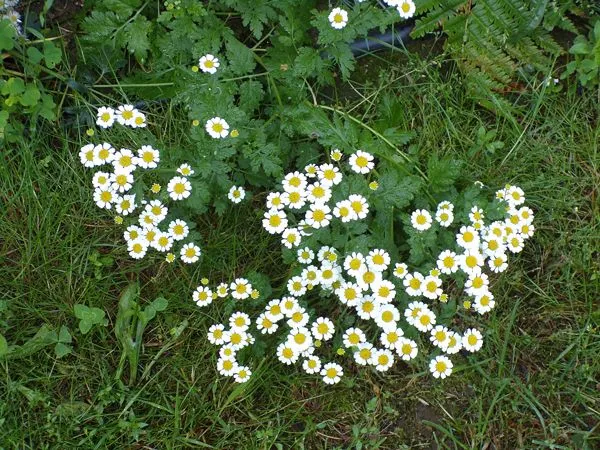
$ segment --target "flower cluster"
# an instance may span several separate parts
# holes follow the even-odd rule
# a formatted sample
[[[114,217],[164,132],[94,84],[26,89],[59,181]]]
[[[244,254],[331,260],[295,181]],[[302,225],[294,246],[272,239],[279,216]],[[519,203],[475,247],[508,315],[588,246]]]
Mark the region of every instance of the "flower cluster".
[[[410,18],[415,14],[416,8],[415,4],[413,0],[383,0],[388,6],[396,8],[401,18],[406,19]],[[336,7],[329,13],[328,19],[332,27],[336,29],[343,29],[348,23],[348,12],[342,8]],[[361,2],[365,0],[358,0]]]
[[[7,20],[14,26],[16,30],[20,33],[22,32],[21,27],[21,15],[14,9],[19,5],[19,0],[0,0],[0,20]]]
[[[350,193],[347,198],[334,202],[335,190],[344,178],[342,165],[326,163],[318,166],[313,164],[284,176],[280,190],[267,195],[263,226],[268,233],[281,235],[283,247],[294,250],[302,270],[288,279],[285,296],[269,301],[255,320],[239,310],[230,317],[228,329],[222,324],[212,325],[208,337],[211,342],[222,346],[218,363],[220,374],[234,376],[239,383],[248,380],[250,369],[237,361],[237,352],[252,343],[260,335],[271,335],[284,329],[284,337],[275,344],[277,358],[285,365],[299,364],[306,373],[320,375],[326,384],[338,383],[344,374],[342,366],[317,354],[325,342],[341,342],[336,354],[349,354],[357,365],[374,367],[380,373],[389,370],[397,361],[411,361],[430,344],[429,370],[435,378],[445,378],[452,373],[453,363],[450,357],[462,351],[466,354],[479,351],[483,344],[483,334],[478,328],[468,327],[462,331],[448,327],[436,311],[448,303],[450,293],[444,292],[444,284],[463,286],[463,294],[473,299],[463,303],[464,308],[483,315],[495,307],[494,295],[490,292],[490,273],[506,271],[509,253],[518,253],[534,231],[532,210],[524,205],[525,197],[521,188],[508,185],[495,195],[506,211],[505,219],[485,223],[485,210],[475,205],[469,210],[469,224],[457,224],[454,245],[441,251],[427,272],[409,271],[409,267],[384,248],[373,248],[366,252],[352,251],[346,254],[331,246],[300,246],[304,240],[338,220],[341,224],[367,219],[369,207],[366,197]],[[434,215],[425,209],[414,210],[407,225],[418,233],[433,233],[434,220],[442,229],[455,225],[454,204],[444,201],[438,204]],[[349,170],[366,176],[374,169],[374,155],[358,150],[348,160]],[[332,319],[341,313],[354,316],[355,324],[349,328],[336,325]],[[323,298],[334,298],[333,314],[329,317],[312,311],[323,306]],[[194,298],[202,307],[210,303],[210,294],[199,288]],[[334,149],[330,158],[337,163],[341,162],[342,153]],[[318,292],[322,298],[313,310],[309,302]],[[253,324],[256,337],[249,332]]]
[[[195,171],[187,164],[181,165],[177,170],[178,175],[172,177],[167,186],[168,197],[158,198],[161,188],[156,182],[151,188],[152,199],[138,201],[135,194],[131,193],[134,186],[134,174],[141,169],[148,171],[158,168],[160,161],[160,151],[149,145],[143,145],[135,152],[126,148],[116,149],[109,143],[105,142],[101,144],[90,143],[82,147],[79,153],[81,163],[87,168],[92,168],[109,165],[113,169],[108,171],[100,170],[95,173],[92,180],[94,191],[93,197],[98,208],[116,211],[115,223],[123,223],[123,216],[131,216],[139,207],[140,210],[136,221],[127,227],[124,236],[130,256],[135,259],[143,258],[151,247],[166,254],[166,262],[173,262],[176,258],[172,251],[177,242],[184,241],[189,235],[189,225],[184,221],[174,217],[169,217],[170,213],[166,203],[169,199],[175,201],[186,199],[190,196],[192,188],[188,177],[193,175]],[[131,105],[122,105],[115,109],[108,107],[98,108],[96,123],[103,128],[111,128],[115,122],[127,127],[136,128],[146,127],[146,116]],[[193,263],[199,260],[201,249],[194,242],[182,243],[179,253],[182,261],[186,263]],[[159,227],[162,223],[168,223],[164,230]]]

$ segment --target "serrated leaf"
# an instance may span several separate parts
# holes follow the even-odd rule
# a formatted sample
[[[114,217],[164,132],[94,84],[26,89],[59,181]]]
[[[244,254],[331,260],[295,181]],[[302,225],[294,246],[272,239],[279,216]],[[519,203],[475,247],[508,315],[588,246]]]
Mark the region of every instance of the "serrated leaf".
[[[124,29],[127,40],[127,47],[129,51],[135,55],[138,60],[145,59],[150,48],[149,34],[153,24],[143,16],[140,15]]]
[[[228,40],[226,45],[228,57],[228,64],[231,71],[236,75],[244,75],[252,72],[256,66],[256,62],[252,50],[247,47],[236,39],[232,38]]]

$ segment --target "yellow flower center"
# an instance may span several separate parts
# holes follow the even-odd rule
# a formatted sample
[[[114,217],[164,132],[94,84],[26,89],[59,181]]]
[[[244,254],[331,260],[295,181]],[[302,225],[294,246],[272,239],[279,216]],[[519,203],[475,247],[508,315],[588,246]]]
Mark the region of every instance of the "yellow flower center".
[[[356,163],[359,167],[363,168],[367,166],[369,161],[368,160],[367,158],[363,156],[359,156],[356,160]]]
[[[419,214],[416,219],[417,224],[422,225],[424,225],[427,221],[426,217],[424,215],[420,214]]]
[[[123,110],[122,115],[123,119],[128,120],[132,118],[133,116],[133,112],[128,110],[124,111]]]
[[[278,227],[281,223],[281,219],[279,216],[275,215],[270,217],[269,222],[270,226],[274,227]]]
[[[447,367],[446,363],[442,361],[438,361],[436,364],[436,371],[440,373],[442,373],[446,371]]]
[[[477,266],[477,259],[475,256],[471,255],[470,255],[466,257],[465,262],[468,267],[472,268],[476,266]]]
[[[421,286],[421,282],[420,280],[416,278],[412,278],[409,283],[409,285],[412,289],[416,290],[420,288]]]
[[[223,125],[220,123],[216,123],[212,125],[212,127],[213,131],[217,133],[221,133],[224,129]]]
[[[326,372],[328,378],[332,378],[332,379],[336,377],[338,373],[336,368],[328,368]]]
[[[320,222],[324,220],[325,218],[325,214],[323,210],[318,210],[318,209],[313,212],[313,218],[315,221]]]
[[[472,242],[474,238],[474,236],[472,232],[471,232],[468,231],[463,234],[463,240],[466,242]]]
[[[110,119],[110,113],[106,112],[101,115],[101,120],[104,122],[108,122]]]
[[[111,201],[113,196],[111,192],[107,191],[103,191],[100,197],[103,202],[109,202]]]
[[[283,349],[282,353],[283,357],[287,359],[291,359],[294,355],[293,350],[287,347]]]
[[[471,335],[468,336],[467,341],[470,344],[468,345],[474,346],[477,342],[478,340],[476,336],[471,334]]]
[[[381,317],[384,322],[392,322],[394,317],[392,312],[390,311],[384,311]]]

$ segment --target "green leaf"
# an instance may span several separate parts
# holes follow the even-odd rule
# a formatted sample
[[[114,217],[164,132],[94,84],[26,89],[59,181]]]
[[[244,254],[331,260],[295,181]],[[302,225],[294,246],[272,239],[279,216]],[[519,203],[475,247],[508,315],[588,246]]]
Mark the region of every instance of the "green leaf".
[[[153,24],[143,16],[140,15],[126,27],[125,35],[127,39],[127,47],[129,51],[135,55],[138,60],[145,59],[150,48],[149,34]]]
[[[153,319],[156,315],[156,313],[162,311],[166,309],[168,305],[168,301],[163,297],[158,297],[144,309],[143,313],[145,318],[147,322]]]
[[[72,337],[67,327],[63,325],[60,329],[59,332],[58,338],[59,342],[66,343],[71,343],[72,341]]]
[[[27,50],[27,56],[30,62],[32,62],[35,64],[39,64],[42,60],[44,57],[43,53],[38,50],[37,48],[33,47],[29,47]]]
[[[234,38],[230,38],[227,42],[226,46],[228,54],[228,61],[230,70],[236,75],[244,75],[252,72],[255,68],[256,64],[252,50]]]
[[[0,357],[1,357],[7,354],[9,350],[7,341],[6,341],[5,337],[1,334],[0,335]]]
[[[56,344],[55,349],[55,355],[59,358],[61,358],[72,352],[72,347],[64,344],[60,342]]]
[[[93,325],[94,324],[90,321],[81,319],[79,323],[79,329],[82,334],[87,334],[91,329]]]
[[[9,20],[0,20],[0,51],[5,50],[12,50],[14,47],[16,34],[16,30]]]
[[[24,92],[21,96],[20,103],[24,106],[33,106],[37,104],[41,97],[41,93],[36,85],[31,83],[27,85]]]
[[[23,80],[19,78],[9,78],[7,82],[2,85],[2,94],[6,96],[6,95],[15,96],[22,94],[25,90],[25,84]]]
[[[61,62],[62,58],[62,53],[61,49],[56,46],[53,42],[49,41],[44,41],[43,49],[43,53],[46,65],[48,68],[52,69]]]

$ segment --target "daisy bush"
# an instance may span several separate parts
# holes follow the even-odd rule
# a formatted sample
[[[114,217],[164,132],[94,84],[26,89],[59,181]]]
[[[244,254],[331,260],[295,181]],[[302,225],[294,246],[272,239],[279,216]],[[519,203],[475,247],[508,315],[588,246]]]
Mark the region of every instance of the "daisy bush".
[[[483,347],[485,330],[484,316],[496,306],[491,286],[494,275],[507,269],[509,255],[521,252],[526,241],[534,232],[533,211],[525,205],[525,193],[517,186],[507,185],[493,193],[479,183],[452,199],[441,201],[430,208],[413,209],[406,207],[385,218],[393,230],[390,235],[379,228],[380,217],[385,214],[385,190],[388,179],[377,173],[390,171],[384,162],[376,167],[376,157],[359,149],[346,157],[336,148],[330,154],[330,162],[308,165],[284,176],[278,189],[266,195],[262,224],[266,232],[281,239],[284,260],[291,263],[292,273],[279,298],[269,299],[254,317],[242,311],[233,312],[227,323],[213,324],[209,330],[208,340],[220,348],[217,366],[219,373],[244,383],[251,375],[251,365],[244,350],[260,340],[283,365],[296,366],[308,374],[317,374],[327,384],[339,383],[344,374],[343,362],[369,367],[381,372],[406,363],[426,364],[433,377],[442,379],[452,374],[457,354],[475,353]],[[230,286],[232,298],[244,300],[251,296],[245,280],[237,280]],[[194,293],[194,299],[201,308],[211,303],[212,292],[201,285]]]
[[[189,199],[193,191],[192,180],[195,172],[189,164],[184,163],[174,168],[163,168],[161,162],[161,150],[148,143],[141,142],[137,139],[133,139],[122,146],[107,142],[91,142],[81,147],[79,154],[80,161],[83,166],[94,171],[91,181],[94,201],[99,208],[113,212],[115,222],[125,228],[123,235],[130,258],[141,259],[151,250],[165,254],[164,259],[170,263],[179,258],[182,262],[190,264],[195,263],[200,259],[201,249],[194,240],[200,236],[192,230],[194,224],[189,224],[178,214],[171,211],[170,206]],[[96,126],[109,131],[114,127],[141,129],[148,127],[146,115],[133,106],[125,104],[114,108],[105,105],[97,110]],[[88,135],[95,136],[95,132]]]
[[[123,7],[118,14],[105,4],[87,20],[87,44],[113,38],[142,64],[152,60],[154,72],[172,77],[152,79],[173,89],[174,106],[185,108],[189,122],[185,151],[159,149],[152,142],[146,115],[131,105],[99,107],[93,121],[105,134],[115,127],[133,129],[149,138],[126,143],[93,142],[82,147],[80,156],[83,166],[100,170],[91,176],[97,206],[116,213],[115,221],[123,224],[126,247],[132,258],[142,258],[152,250],[163,254],[169,263],[178,258],[185,263],[199,262],[201,236],[194,226],[196,215],[260,203],[264,206],[252,216],[263,224],[264,234],[281,246],[282,261],[289,266],[289,276],[283,285],[273,287],[266,275],[232,273],[228,280],[196,280],[189,297],[196,307],[226,315],[222,323],[210,323],[206,339],[216,346],[216,371],[241,383],[250,380],[259,360],[267,356],[330,384],[341,382],[350,365],[386,373],[411,364],[437,378],[447,378],[464,356],[481,350],[486,338],[485,316],[496,306],[492,288],[495,278],[509,266],[509,256],[521,252],[534,231],[533,211],[525,205],[525,193],[517,186],[491,187],[459,180],[460,168],[452,161],[432,155],[423,161],[409,145],[417,133],[399,127],[397,117],[379,110],[376,128],[334,106],[318,103],[319,93],[340,79],[346,80],[357,62],[347,43],[369,31],[411,18],[416,8],[412,1],[358,2],[350,8],[345,3],[328,10],[298,9],[296,3],[285,0],[256,16],[249,13],[252,2],[219,2],[239,12],[258,44],[269,38],[273,44],[262,52],[243,44],[223,21],[219,6],[208,7],[191,0],[166,1],[153,28],[146,28],[143,36],[130,37],[148,19]],[[110,13],[123,16],[124,24],[109,35],[91,25]],[[319,32],[315,43],[307,27],[308,23]],[[277,19],[277,26],[267,33],[264,25]],[[120,32],[129,33],[129,40],[122,40]]]

